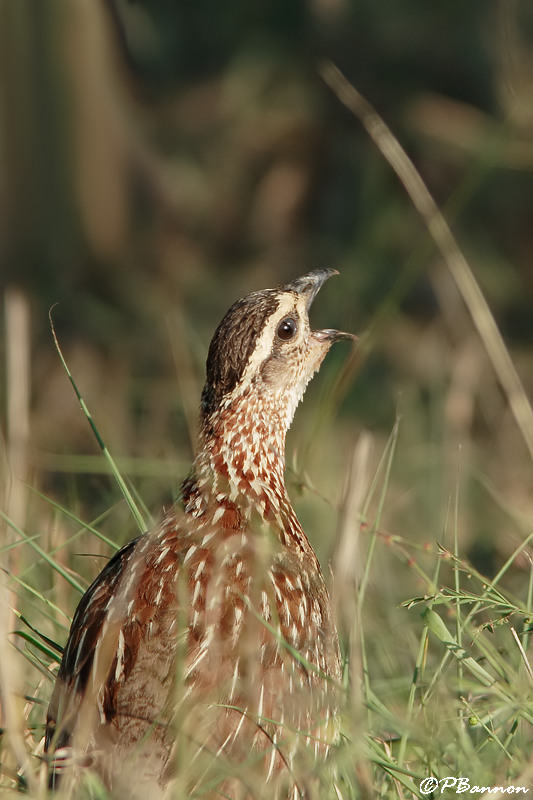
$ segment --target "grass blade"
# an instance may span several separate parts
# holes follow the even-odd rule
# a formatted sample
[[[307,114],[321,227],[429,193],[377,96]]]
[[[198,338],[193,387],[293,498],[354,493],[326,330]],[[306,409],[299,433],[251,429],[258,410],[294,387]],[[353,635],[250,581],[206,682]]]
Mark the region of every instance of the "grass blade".
[[[121,475],[115,462],[105,444],[95,424],[87,406],[76,384],[67,364],[60,347],[53,322],[52,315],[52,309],[50,309],[49,316],[50,323],[55,345],[64,369],[74,390],[83,411],[114,477],[142,534],[147,530],[147,526],[130,491]]]

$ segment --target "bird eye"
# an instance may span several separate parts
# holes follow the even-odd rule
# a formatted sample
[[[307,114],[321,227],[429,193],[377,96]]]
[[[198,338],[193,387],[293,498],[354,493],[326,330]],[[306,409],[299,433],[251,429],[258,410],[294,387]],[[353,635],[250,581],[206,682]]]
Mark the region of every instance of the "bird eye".
[[[276,332],[279,339],[283,341],[287,341],[292,338],[295,334],[297,330],[297,324],[295,320],[291,317],[285,317],[279,324]]]

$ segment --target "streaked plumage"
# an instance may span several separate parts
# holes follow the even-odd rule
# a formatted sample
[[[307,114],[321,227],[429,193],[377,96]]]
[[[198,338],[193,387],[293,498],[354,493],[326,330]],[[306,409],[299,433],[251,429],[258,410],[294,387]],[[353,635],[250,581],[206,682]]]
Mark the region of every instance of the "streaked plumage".
[[[197,796],[239,798],[301,798],[311,791],[314,758],[323,759],[336,735],[336,689],[340,676],[340,654],[329,598],[317,558],[295,515],[284,484],[285,435],[305,388],[334,341],[353,336],[332,330],[310,331],[307,311],[321,285],[334,271],[315,271],[283,287],[253,293],[234,304],[217,329],[209,348],[206,383],[202,394],[199,441],[193,470],[182,486],[182,507],[172,509],[155,530],[129,543],[115,555],[86,592],[76,611],[48,712],[46,746],[52,765],[52,780],[75,786],[89,766],[118,799]]]

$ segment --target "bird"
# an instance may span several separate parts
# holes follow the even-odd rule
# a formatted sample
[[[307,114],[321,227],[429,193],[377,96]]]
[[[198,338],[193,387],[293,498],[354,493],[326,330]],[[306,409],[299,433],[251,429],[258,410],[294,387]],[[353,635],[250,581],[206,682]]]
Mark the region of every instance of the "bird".
[[[316,796],[316,776],[338,738],[342,661],[330,597],[318,559],[293,509],[285,483],[285,436],[307,385],[335,341],[356,339],[355,335],[333,329],[311,330],[308,311],[323,283],[338,271],[319,268],[277,288],[254,291],[233,304],[216,329],[208,351],[205,383],[201,397],[198,441],[191,471],[182,484],[180,498],[152,531],[142,534],[117,552],[86,591],[74,615],[47,712],[45,744],[51,787],[75,795],[89,775],[119,800],[199,797],[238,800],[302,800]]]

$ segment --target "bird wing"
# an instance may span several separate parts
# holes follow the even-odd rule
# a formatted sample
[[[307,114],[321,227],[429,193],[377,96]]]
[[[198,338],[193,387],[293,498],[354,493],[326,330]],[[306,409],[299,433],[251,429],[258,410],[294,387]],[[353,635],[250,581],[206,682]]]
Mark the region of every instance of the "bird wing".
[[[95,664],[95,657],[109,619],[109,609],[112,598],[117,595],[122,578],[135,553],[138,543],[144,537],[138,537],[127,544],[115,554],[86,591],[78,606],[73,619],[54,689],[48,709],[45,740],[45,753],[50,749],[56,750],[69,744],[83,698]],[[106,715],[112,713],[112,698],[104,690],[103,703],[103,710]],[[116,662],[116,655],[108,660],[107,675],[113,667],[113,657]]]

